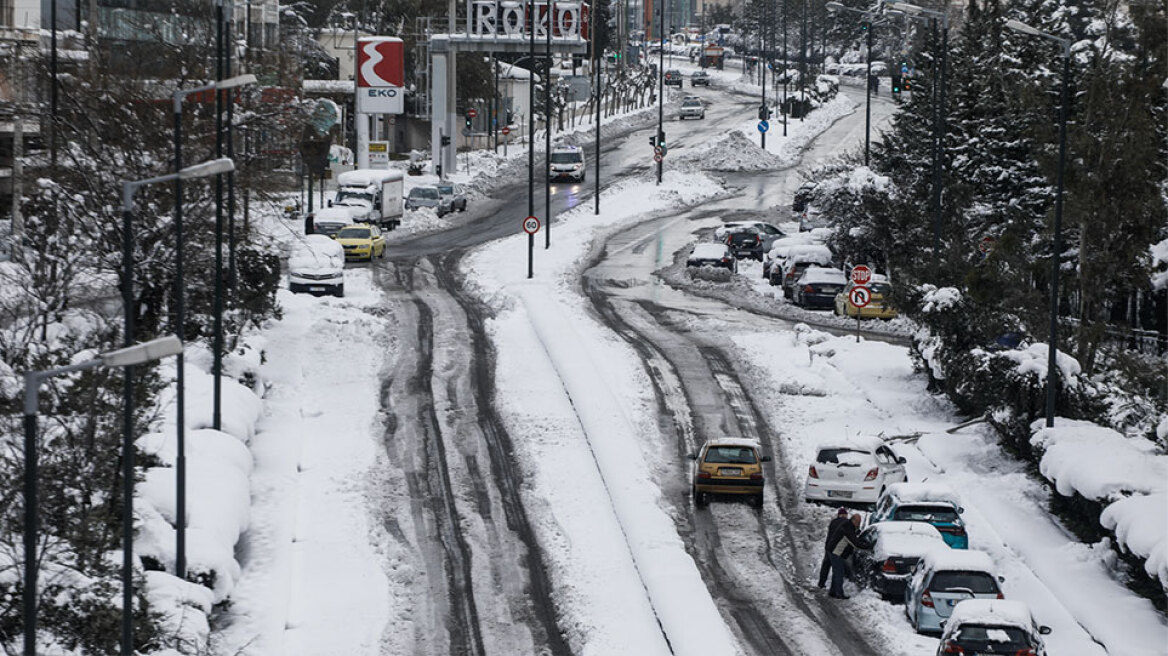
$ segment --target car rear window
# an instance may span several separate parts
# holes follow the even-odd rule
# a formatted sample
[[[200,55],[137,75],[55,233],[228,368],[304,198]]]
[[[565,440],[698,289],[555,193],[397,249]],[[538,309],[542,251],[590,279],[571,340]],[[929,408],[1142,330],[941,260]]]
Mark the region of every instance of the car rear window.
[[[967,650],[982,651],[992,648],[1003,653],[1011,653],[1029,648],[1026,632],[1019,627],[1005,626],[963,625],[955,632],[953,638],[961,643]]]
[[[340,230],[337,236],[340,239],[364,239],[370,237],[370,229],[366,228],[345,228]]]
[[[871,460],[871,453],[860,449],[844,448],[826,448],[820,450],[816,461],[823,464],[853,464],[860,462]]]
[[[900,506],[896,510],[892,519],[906,521],[914,521],[950,523],[958,522],[958,515],[955,509],[945,507],[931,506]]]
[[[429,187],[416,187],[411,190],[409,195],[412,197],[426,199],[437,199],[439,193],[437,188]]]
[[[578,152],[553,152],[551,156],[551,162],[560,164],[571,163],[577,163],[581,162],[583,158],[582,153]]]
[[[887,296],[891,294],[891,288],[889,284],[883,283],[872,283],[870,286],[873,293]]]
[[[708,450],[704,462],[713,463],[754,464],[758,461],[753,449],[748,447],[728,446],[715,446]]]
[[[984,572],[952,571],[943,571],[935,574],[929,588],[933,592],[955,592],[967,590],[975,594],[997,594],[999,591],[996,580],[990,575]]]

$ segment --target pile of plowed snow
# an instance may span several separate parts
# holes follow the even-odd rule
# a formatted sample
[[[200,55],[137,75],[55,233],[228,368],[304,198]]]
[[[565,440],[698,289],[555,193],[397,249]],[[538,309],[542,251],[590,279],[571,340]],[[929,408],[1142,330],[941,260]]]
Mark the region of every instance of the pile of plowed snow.
[[[681,155],[678,159],[682,164],[701,170],[714,171],[762,171],[778,168],[781,164],[780,158],[775,155],[760,148],[757,137],[750,137],[741,130],[732,130],[723,137],[703,146]]]

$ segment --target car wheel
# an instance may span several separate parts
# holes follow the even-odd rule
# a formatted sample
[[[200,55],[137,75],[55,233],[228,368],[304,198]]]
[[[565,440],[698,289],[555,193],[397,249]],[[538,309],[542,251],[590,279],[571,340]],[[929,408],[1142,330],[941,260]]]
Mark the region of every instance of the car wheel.
[[[708,505],[709,501],[708,494],[704,492],[699,492],[695,490],[693,494],[695,505],[699,507],[704,507]]]
[[[336,291],[334,293],[335,296],[339,298],[343,298],[344,296],[344,289],[343,285],[338,287]]]
[[[753,497],[752,502],[753,507],[757,509],[762,509],[764,505],[764,498],[763,494],[758,494]]]

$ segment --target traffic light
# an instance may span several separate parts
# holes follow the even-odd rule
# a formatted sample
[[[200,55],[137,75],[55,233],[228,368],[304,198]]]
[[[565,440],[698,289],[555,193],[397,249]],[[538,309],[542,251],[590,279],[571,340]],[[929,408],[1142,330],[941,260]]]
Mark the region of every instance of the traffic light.
[[[758,113],[758,118],[760,121],[769,119],[771,113],[769,107],[764,103],[759,106]]]
[[[655,145],[657,146],[666,147],[666,135],[663,129],[658,132],[656,141]]]
[[[472,128],[472,117],[466,114],[465,119],[465,127],[468,129]]]
[[[448,136],[443,135],[445,136],[441,136],[440,143],[441,146],[449,146],[451,142],[451,138]]]
[[[868,31],[870,27],[870,23],[867,21],[862,21],[860,24],[860,28],[862,32],[866,32]]]
[[[902,89],[905,91],[912,91],[912,82],[911,78],[905,77],[902,81]]]
[[[897,95],[901,92],[902,88],[902,79],[899,75],[894,73],[891,77],[891,90],[892,94]]]

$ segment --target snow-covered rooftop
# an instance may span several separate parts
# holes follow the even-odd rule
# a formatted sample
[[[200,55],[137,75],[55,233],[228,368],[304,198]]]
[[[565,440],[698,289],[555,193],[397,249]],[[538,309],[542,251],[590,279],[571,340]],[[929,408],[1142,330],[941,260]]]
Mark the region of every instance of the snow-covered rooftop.
[[[900,503],[950,503],[957,507],[961,505],[960,496],[951,488],[947,485],[928,482],[896,483],[888,486],[886,493],[897,498]]]
[[[891,556],[912,557],[922,557],[932,549],[949,549],[939,531],[933,526],[925,522],[905,521],[889,521],[873,524],[872,528],[877,536],[873,549],[874,558],[883,559]]]

